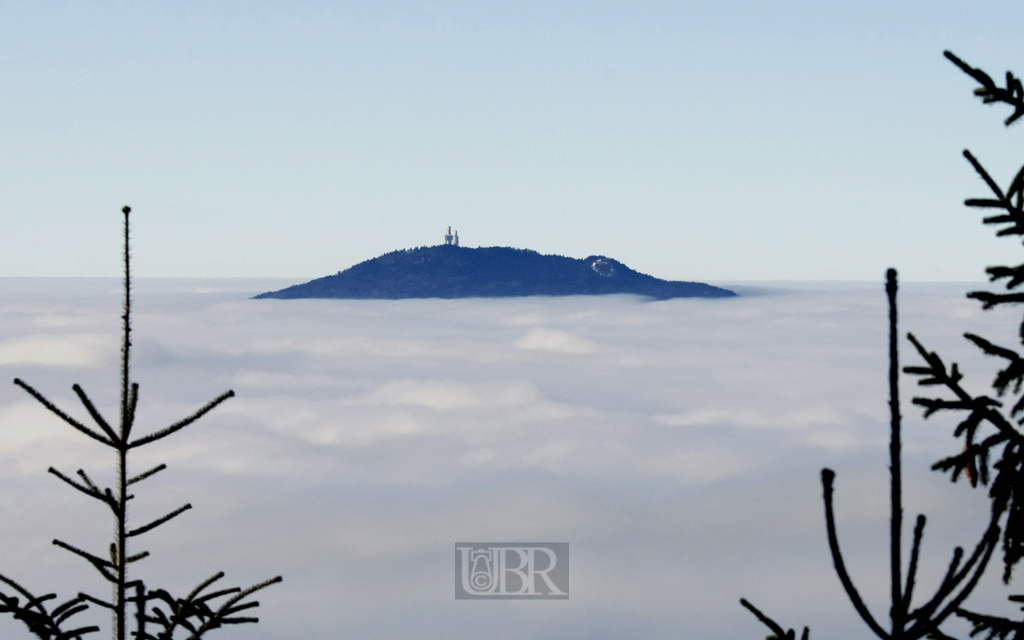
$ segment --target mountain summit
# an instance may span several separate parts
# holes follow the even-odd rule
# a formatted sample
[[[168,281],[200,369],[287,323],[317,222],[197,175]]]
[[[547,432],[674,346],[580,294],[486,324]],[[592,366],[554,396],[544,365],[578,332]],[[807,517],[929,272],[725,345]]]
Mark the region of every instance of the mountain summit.
[[[733,291],[701,283],[663,280],[637,272],[610,257],[598,256],[576,259],[554,255],[543,255],[535,251],[502,247],[471,248],[450,244],[394,251],[358,264],[344,271],[277,291],[260,294],[254,298],[296,299],[303,298],[382,299],[547,296],[624,294],[636,294],[660,300],[681,297],[698,297],[713,298],[736,296]]]

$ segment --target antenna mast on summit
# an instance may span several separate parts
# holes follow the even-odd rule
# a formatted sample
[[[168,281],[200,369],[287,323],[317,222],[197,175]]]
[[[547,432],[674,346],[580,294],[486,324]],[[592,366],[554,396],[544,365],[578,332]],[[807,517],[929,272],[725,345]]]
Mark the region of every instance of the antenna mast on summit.
[[[449,225],[447,233],[444,235],[445,245],[450,245],[459,246],[459,240],[457,231],[452,235],[451,225],[450,227]]]

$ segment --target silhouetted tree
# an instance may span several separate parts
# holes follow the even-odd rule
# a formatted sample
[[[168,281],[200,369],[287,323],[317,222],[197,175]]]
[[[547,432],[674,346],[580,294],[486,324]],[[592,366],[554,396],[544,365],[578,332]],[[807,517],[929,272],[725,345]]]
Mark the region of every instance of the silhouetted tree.
[[[117,475],[113,488],[100,486],[81,468],[74,478],[50,467],[48,471],[75,489],[107,506],[115,520],[115,533],[106,558],[57,539],[52,542],[89,562],[114,589],[109,600],[81,592],[50,610],[45,603],[58,597],[52,593],[37,597],[20,584],[0,573],[0,580],[8,588],[0,588],[0,612],[9,613],[26,624],[30,631],[42,640],[79,640],[83,635],[100,630],[98,626],[73,627],[70,619],[93,604],[111,610],[113,620],[113,637],[117,640],[126,640],[130,602],[134,607],[134,630],[129,634],[138,640],[173,640],[177,638],[199,639],[210,630],[229,624],[256,623],[259,618],[237,614],[260,605],[248,597],[255,592],[282,580],[279,576],[246,588],[209,589],[225,575],[221,572],[205,580],[183,598],[174,596],[164,589],[149,590],[141,579],[128,579],[128,565],[147,557],[149,551],[129,552],[129,541],[171,520],[192,507],[187,504],[145,525],[130,528],[127,508],[130,498],[129,487],[165,469],[164,463],[135,476],[129,476],[129,453],[136,448],[164,438],[186,427],[235,394],[231,391],[225,392],[191,415],[165,428],[140,436],[133,434],[139,385],[130,381],[131,318],[131,283],[129,233],[129,207],[124,207],[124,295],[121,369],[120,419],[115,429],[100,413],[81,387],[77,384],[72,387],[98,428],[88,426],[61,410],[35,389],[18,378],[14,382],[77,431],[113,450],[117,457]]]
[[[955,362],[949,368],[937,354],[928,350],[912,333],[906,336],[924,360],[924,365],[906,367],[903,372],[917,376],[919,385],[945,388],[946,397],[914,397],[913,403],[923,407],[926,418],[940,411],[965,412],[953,435],[964,440],[962,450],[935,463],[932,469],[949,473],[953,483],[965,476],[975,488],[979,482],[989,488],[990,513],[981,538],[965,561],[963,548],[957,547],[945,575],[933,595],[917,607],[911,607],[920,546],[926,521],[922,514],[917,519],[905,581],[902,577],[902,521],[900,415],[898,375],[896,272],[889,270],[887,286],[890,315],[890,366],[889,371],[891,428],[890,451],[891,494],[890,537],[891,585],[890,628],[884,629],[864,603],[847,572],[837,538],[833,513],[833,470],[822,470],[826,524],[830,548],[837,574],[856,611],[876,636],[889,640],[911,640],[924,637],[944,639],[949,638],[939,627],[954,614],[972,623],[971,636],[984,634],[986,638],[1024,638],[1024,622],[970,611],[961,606],[975,588],[1000,540],[1003,553],[1003,582],[1009,583],[1014,566],[1024,557],[1024,485],[1024,433],[1020,428],[1024,423],[1024,358],[1017,351],[996,345],[979,336],[967,332],[963,335],[987,354],[1007,361],[992,383],[997,398],[972,394],[960,384],[962,376]],[[1024,236],[1024,166],[1003,191],[968,149],[963,154],[995,195],[991,198],[966,199],[966,206],[994,209],[998,212],[983,219],[984,223],[998,226],[997,236]],[[984,71],[971,67],[947,50],[944,56],[982,85],[974,92],[986,103],[1007,103],[1015,109],[1005,121],[1007,126],[1024,116],[1024,90],[1019,79],[1007,71],[1005,88],[998,87]],[[1024,294],[1012,292],[1024,282],[1024,264],[1013,267],[997,266],[986,268],[991,281],[1005,280],[1008,293],[972,292],[967,296],[982,302],[985,309],[1004,304],[1024,302]],[[795,638],[795,632],[784,628],[746,601],[740,601],[774,632],[770,639]],[[1008,410],[1000,399],[1008,394],[1019,396]],[[1012,595],[1009,600],[1024,603],[1024,595]],[[810,632],[805,626],[802,637],[807,640]],[[1019,334],[1024,344],[1024,323]]]

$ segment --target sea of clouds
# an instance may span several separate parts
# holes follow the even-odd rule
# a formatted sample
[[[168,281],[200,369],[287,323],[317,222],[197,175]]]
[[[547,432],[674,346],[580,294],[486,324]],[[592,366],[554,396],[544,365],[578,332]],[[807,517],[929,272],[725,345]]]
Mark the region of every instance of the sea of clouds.
[[[140,383],[139,434],[165,427],[230,388],[237,396],[182,432],[136,451],[133,472],[166,461],[169,469],[136,486],[131,515],[137,526],[189,502],[195,508],[139,539],[133,548],[154,554],[133,567],[151,585],[185,591],[220,569],[227,584],[245,586],[281,573],[285,581],[260,593],[259,623],[216,632],[223,638],[476,639],[761,638],[769,632],[737,603],[744,596],[788,627],[811,626],[811,638],[860,638],[867,634],[846,600],[827,552],[819,473],[823,466],[835,469],[837,521],[851,571],[878,619],[888,619],[888,499],[887,314],[883,283],[745,283],[737,299],[648,301],[634,296],[389,301],[251,300],[250,296],[293,281],[140,279],[135,283],[133,379]],[[108,511],[46,472],[51,464],[69,475],[83,467],[97,480],[113,477],[111,452],[69,428],[10,381],[18,376],[84,422],[89,419],[70,387],[79,382],[112,421],[119,411],[120,282],[115,279],[0,278],[0,446],[0,572],[39,592],[107,594],[107,587],[86,563],[50,543],[56,537],[103,556],[113,526]],[[954,545],[974,546],[986,509],[984,493],[928,470],[933,461],[955,451],[952,416],[923,420],[909,399],[920,390],[908,378],[904,381],[906,538],[918,511],[928,513],[919,593],[925,594],[945,569]],[[569,601],[455,601],[454,544],[461,541],[569,541],[571,594]],[[901,326],[967,371],[967,387],[982,393],[997,366],[959,336],[967,329],[1012,347],[1020,318],[1014,310],[983,312],[963,295],[977,284],[908,284],[901,289]],[[977,610],[1009,611],[995,565],[973,601]],[[20,623],[0,618],[0,635],[18,638]],[[903,343],[903,363],[918,362],[909,344]]]

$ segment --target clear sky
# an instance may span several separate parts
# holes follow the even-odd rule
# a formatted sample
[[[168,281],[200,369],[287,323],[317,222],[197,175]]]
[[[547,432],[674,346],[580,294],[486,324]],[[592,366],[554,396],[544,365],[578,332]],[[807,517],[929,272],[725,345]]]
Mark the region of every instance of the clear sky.
[[[1020,127],[1004,130],[1005,107],[983,108],[972,95],[973,82],[941,57],[946,48],[999,78],[1007,68],[1024,73],[1019,34],[1024,5],[1012,2],[642,2],[65,2],[0,4],[0,172],[0,276],[117,276],[120,207],[133,205],[136,265],[139,276],[310,277],[325,275],[391,250],[439,243],[450,223],[468,246],[513,246],[578,257],[602,253],[657,277],[698,280],[821,279],[881,280],[886,267],[897,266],[906,280],[978,280],[984,267],[1018,251],[1011,240],[996,242],[961,201],[987,193],[959,152],[969,146],[1003,183],[1011,179],[1022,159]]]

